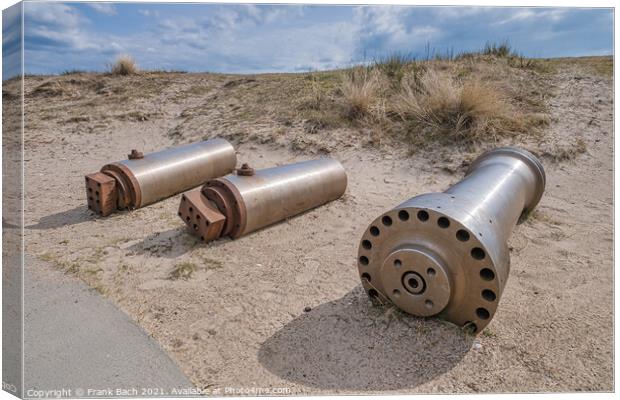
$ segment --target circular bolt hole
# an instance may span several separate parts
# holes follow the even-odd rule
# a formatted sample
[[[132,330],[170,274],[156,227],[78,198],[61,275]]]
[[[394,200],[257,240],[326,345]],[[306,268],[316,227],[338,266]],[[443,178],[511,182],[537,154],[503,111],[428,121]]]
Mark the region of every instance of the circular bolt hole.
[[[359,262],[363,265],[367,265],[369,264],[369,260],[366,256],[362,256],[359,258]]]
[[[402,264],[401,260],[397,259],[394,261],[394,265],[397,269],[398,268],[402,266]]]
[[[363,273],[361,276],[363,280],[364,278],[367,282],[371,282],[371,277],[368,273]]]
[[[400,297],[401,293],[398,289],[394,289],[393,291],[393,295],[397,298]]]
[[[432,309],[433,305],[433,302],[430,300],[426,300],[425,303],[425,307],[429,309]]]
[[[419,283],[417,279],[411,278],[408,281],[409,286],[410,286],[415,289],[419,286]]]
[[[91,196],[90,195],[89,200],[93,201],[95,199]]]
[[[405,210],[401,210],[400,212],[399,210],[398,216],[401,221],[407,221],[409,218],[409,213]]]
[[[186,218],[187,223],[188,222],[190,221],[190,217],[188,215]]]
[[[373,226],[370,228],[370,232],[372,236],[378,236],[380,234],[380,230],[375,226]]]
[[[196,230],[198,230],[198,225],[196,224],[193,225],[194,230],[198,231]]]
[[[210,224],[210,223],[207,219],[205,222],[206,226],[209,226]]]
[[[368,295],[372,298],[376,298],[378,296],[378,292],[374,289],[370,289],[368,292]]]
[[[200,236],[201,240],[204,241],[204,237],[202,236]]]
[[[450,220],[445,217],[440,217],[437,222],[438,226],[444,229],[449,227],[450,225]]]
[[[200,215],[196,215],[197,220],[200,220],[201,218],[201,216]]]
[[[487,268],[483,268],[480,272],[480,275],[483,280],[490,281],[494,280],[495,276],[495,274],[492,269]]]
[[[101,187],[101,184],[99,183],[96,184],[98,185],[96,186]]]
[[[496,300],[496,294],[491,290],[486,289],[482,291],[482,297],[486,300],[490,302],[492,302]]]
[[[193,212],[193,207],[189,207],[189,211],[190,213]]]
[[[368,240],[363,240],[362,243],[362,247],[367,250],[370,250],[372,247],[372,243]]]
[[[97,191],[95,191],[96,196],[99,196],[99,192]]]
[[[470,238],[470,234],[466,231],[462,229],[461,229],[457,231],[456,236],[459,241],[464,242],[468,241]]]
[[[422,210],[417,213],[417,215],[418,219],[423,222],[427,221],[429,219],[429,215],[427,211]]]
[[[386,215],[382,219],[382,223],[386,226],[390,226],[392,225],[392,221],[391,217],[390,217]]]
[[[181,201],[184,202],[186,198],[184,197],[186,196],[182,196],[182,197]]]
[[[489,319],[490,315],[489,311],[484,308],[479,308],[477,309],[476,310],[476,314],[480,319],[485,320]]]
[[[428,268],[426,272],[429,277],[433,277],[437,274],[436,273],[435,269],[431,268]]]
[[[88,192],[92,192],[92,188],[88,188]]]
[[[478,260],[482,260],[485,258],[485,254],[484,250],[478,247],[476,247],[471,250],[471,255],[474,259]]]

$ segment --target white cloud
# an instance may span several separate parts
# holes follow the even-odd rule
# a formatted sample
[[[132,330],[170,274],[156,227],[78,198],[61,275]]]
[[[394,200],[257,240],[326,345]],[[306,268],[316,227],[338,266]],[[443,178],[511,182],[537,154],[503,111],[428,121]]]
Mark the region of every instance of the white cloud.
[[[96,11],[106,15],[116,15],[117,11],[114,5],[115,4],[110,3],[98,2],[96,3],[87,3],[87,5],[94,9]]]

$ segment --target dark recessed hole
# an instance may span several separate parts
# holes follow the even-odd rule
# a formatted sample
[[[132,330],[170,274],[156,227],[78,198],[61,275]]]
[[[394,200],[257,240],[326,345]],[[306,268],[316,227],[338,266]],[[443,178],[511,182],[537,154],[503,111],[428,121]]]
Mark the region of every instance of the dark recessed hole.
[[[206,226],[210,226],[208,225],[210,224],[208,220],[205,221]]]
[[[178,212],[178,216],[182,216],[182,213],[180,212]]]
[[[428,268],[426,272],[429,277],[433,277],[437,274],[436,273],[435,269],[431,268]]]
[[[96,203],[99,204],[101,202],[98,200],[96,200]]]
[[[449,219],[445,217],[440,217],[437,222],[438,226],[445,229],[449,227],[450,223]]]
[[[88,188],[88,191],[91,192],[92,192],[92,188]]]
[[[98,185],[96,186],[101,187],[101,184],[99,183],[96,184]]]
[[[394,266],[398,268],[399,266],[400,268],[402,264],[401,260],[397,259],[394,262]]]
[[[88,205],[88,209],[92,209],[91,205]]]
[[[480,275],[483,280],[490,281],[494,280],[495,276],[495,274],[492,269],[487,268],[483,268],[480,272]]]
[[[201,219],[201,217],[198,213],[198,215],[196,215],[196,219],[199,220]]]
[[[476,247],[471,250],[471,255],[474,259],[478,260],[482,260],[485,258],[485,254],[484,250],[478,247]]]
[[[369,264],[369,260],[366,256],[362,256],[359,258],[359,262],[363,265],[367,265]]]
[[[204,241],[204,237],[202,236],[200,236],[201,240]]]
[[[193,211],[193,207],[189,207],[189,212],[192,213]]]
[[[392,225],[392,221],[391,217],[390,217],[386,215],[382,218],[382,222],[385,226],[389,226]]]
[[[93,201],[95,199],[91,196],[90,195],[89,200]]]
[[[373,226],[370,228],[370,232],[372,236],[378,236],[380,234],[380,230],[375,226]]]
[[[95,192],[96,196],[99,196],[99,192],[97,191]]]
[[[477,328],[476,324],[470,321],[468,321],[463,325],[463,329],[466,333],[473,334],[477,332]]]
[[[182,197],[181,201],[184,202],[186,198],[184,197],[186,196],[182,196]]]
[[[368,250],[372,248],[372,243],[368,240],[363,240],[362,242],[362,246],[363,248]]]
[[[416,288],[419,286],[419,283],[417,279],[411,278],[408,281],[409,286],[410,286],[415,289]]]
[[[490,315],[489,311],[484,308],[480,308],[476,309],[476,314],[480,319],[485,320],[489,318],[490,316]]]
[[[409,218],[409,213],[405,210],[401,210],[400,212],[399,210],[398,216],[401,221],[407,221]]]
[[[425,300],[425,304],[426,308],[431,309],[432,309],[433,305],[433,302],[430,300]]]
[[[428,220],[429,219],[429,215],[427,211],[422,210],[417,213],[417,216],[419,220],[424,222]]]
[[[469,240],[470,238],[470,236],[468,232],[462,229],[461,229],[457,231],[456,236],[458,240],[464,242]]]
[[[190,217],[188,216],[186,217],[186,221],[190,222],[188,221],[190,221]]]
[[[489,223],[492,224],[492,220],[489,220]]]
[[[491,290],[486,289],[482,291],[482,297],[486,300],[491,302],[496,300],[496,294]]]
[[[394,289],[393,291],[393,295],[398,298],[399,296],[400,298],[401,293],[398,289]]]
[[[376,298],[378,296],[378,292],[374,289],[370,289],[368,292],[368,295],[372,298]]]
[[[196,230],[198,230],[198,225],[196,224],[193,225],[194,230],[198,231]]]
[[[370,274],[366,273],[364,273],[361,275],[362,279],[364,279],[368,282],[372,281],[371,280],[371,278]]]

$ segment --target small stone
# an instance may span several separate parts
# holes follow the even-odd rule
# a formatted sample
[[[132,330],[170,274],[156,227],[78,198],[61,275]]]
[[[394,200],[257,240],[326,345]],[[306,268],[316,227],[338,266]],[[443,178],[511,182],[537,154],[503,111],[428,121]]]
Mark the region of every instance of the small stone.
[[[307,306],[304,308],[304,312],[309,312],[313,309],[311,307]]]

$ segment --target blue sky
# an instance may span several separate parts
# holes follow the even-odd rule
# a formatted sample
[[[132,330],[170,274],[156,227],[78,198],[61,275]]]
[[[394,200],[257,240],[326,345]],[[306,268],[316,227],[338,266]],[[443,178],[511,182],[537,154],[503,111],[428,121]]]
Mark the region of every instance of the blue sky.
[[[24,2],[25,70],[29,73],[56,73],[73,69],[101,71],[120,54],[131,54],[142,68],[243,73],[266,72],[290,72],[338,68],[396,52],[424,55],[427,42],[437,51],[444,52],[451,49],[455,52],[479,49],[488,41],[507,41],[525,56],[540,57],[573,56],[613,54],[613,10],[606,9],[461,7],[268,5],[127,3],[54,3]],[[9,49],[15,46],[15,37],[6,26],[19,19],[19,12],[3,12],[4,32],[3,47]]]

